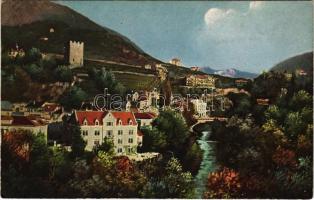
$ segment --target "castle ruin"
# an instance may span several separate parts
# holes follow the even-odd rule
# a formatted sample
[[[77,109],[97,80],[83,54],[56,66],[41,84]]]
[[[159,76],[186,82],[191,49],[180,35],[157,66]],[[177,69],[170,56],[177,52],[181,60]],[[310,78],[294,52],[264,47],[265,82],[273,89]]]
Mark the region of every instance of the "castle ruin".
[[[66,46],[65,55],[65,61],[69,64],[73,66],[83,66],[84,56],[84,42],[74,41],[69,41]]]

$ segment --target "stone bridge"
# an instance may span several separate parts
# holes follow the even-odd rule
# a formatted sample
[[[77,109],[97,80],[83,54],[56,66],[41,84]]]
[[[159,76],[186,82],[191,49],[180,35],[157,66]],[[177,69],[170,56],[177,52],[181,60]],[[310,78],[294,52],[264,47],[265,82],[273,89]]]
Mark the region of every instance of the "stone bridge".
[[[196,125],[208,122],[213,122],[214,120],[223,121],[227,121],[228,118],[222,117],[205,117],[207,118],[203,118],[197,119],[197,122],[191,126],[190,127],[190,132],[193,132],[193,130]]]

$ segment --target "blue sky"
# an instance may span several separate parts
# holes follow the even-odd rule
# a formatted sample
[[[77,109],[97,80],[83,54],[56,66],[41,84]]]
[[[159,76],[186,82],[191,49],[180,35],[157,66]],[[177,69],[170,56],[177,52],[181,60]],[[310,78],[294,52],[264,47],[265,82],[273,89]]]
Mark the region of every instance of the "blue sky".
[[[141,1],[65,1],[59,3],[68,6],[101,25],[108,27],[126,36],[133,41],[141,48],[151,55],[164,61],[168,61],[173,57],[179,57],[186,66],[208,66],[217,69],[235,68],[252,72],[260,72],[291,56],[312,50],[313,27],[312,22],[312,1],[300,2],[276,1],[264,2],[234,1],[230,2],[206,1],[181,2],[175,1],[165,2]]]

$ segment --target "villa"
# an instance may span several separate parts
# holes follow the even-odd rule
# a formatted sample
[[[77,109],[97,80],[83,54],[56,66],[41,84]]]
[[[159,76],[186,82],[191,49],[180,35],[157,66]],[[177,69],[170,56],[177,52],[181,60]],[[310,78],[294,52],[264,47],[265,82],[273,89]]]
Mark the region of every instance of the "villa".
[[[142,145],[142,133],[138,131],[138,125],[135,117],[132,112],[118,111],[75,111],[74,113],[76,121],[77,121],[81,129],[81,133],[84,140],[87,142],[86,149],[90,151],[95,147],[102,144],[104,138],[109,138],[113,140],[115,152],[120,155],[133,154],[137,152],[137,147]]]

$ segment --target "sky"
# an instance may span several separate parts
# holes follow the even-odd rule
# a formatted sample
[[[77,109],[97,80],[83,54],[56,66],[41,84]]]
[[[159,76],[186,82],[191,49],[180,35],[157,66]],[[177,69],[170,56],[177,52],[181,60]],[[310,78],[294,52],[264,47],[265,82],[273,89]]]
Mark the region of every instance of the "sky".
[[[68,6],[101,25],[112,29],[128,37],[147,53],[163,61],[167,62],[174,57],[180,58],[185,66],[208,66],[215,69],[221,69],[234,68],[251,72],[259,73],[270,68],[277,63],[289,57],[309,51],[313,49],[312,1],[271,1],[267,2],[263,1],[194,1],[190,2],[166,1],[63,1],[58,3]]]

